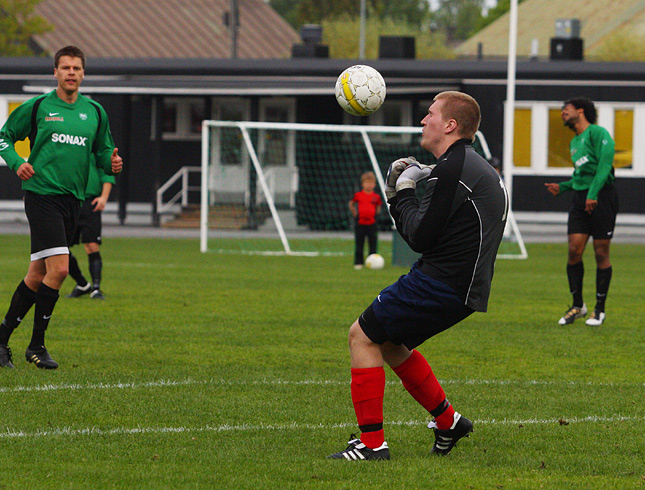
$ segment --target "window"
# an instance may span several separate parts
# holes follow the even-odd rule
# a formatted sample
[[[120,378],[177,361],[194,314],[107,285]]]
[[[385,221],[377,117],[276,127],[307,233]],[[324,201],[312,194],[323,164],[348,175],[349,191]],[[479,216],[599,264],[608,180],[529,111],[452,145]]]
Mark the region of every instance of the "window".
[[[392,126],[408,126],[412,125],[411,102],[406,100],[390,100],[383,104],[383,106],[375,113],[370,116],[369,122],[371,125]]]
[[[7,97],[0,97],[0,128],[3,126],[10,113],[23,103],[23,102],[29,98],[24,98],[17,96],[11,96]],[[14,146],[18,155],[26,159],[27,159],[30,153],[29,138],[25,138],[25,140],[16,142]],[[4,165],[4,161],[0,158],[0,166]]]
[[[411,102],[407,100],[391,100],[385,102],[381,108],[376,112],[369,116],[368,122],[370,125],[387,126],[394,126],[396,127],[418,125],[418,121],[413,124],[412,117],[412,109]],[[412,140],[413,135],[408,133],[404,134],[390,133],[392,134],[374,133],[370,137],[374,143],[405,144],[409,144]]]
[[[515,110],[514,139],[514,169],[517,174],[532,175],[570,175],[573,170],[569,147],[574,132],[563,124],[561,117],[562,101],[541,102],[537,101],[517,102]],[[634,136],[643,132],[645,128],[645,103],[595,102],[598,115],[597,124],[607,129],[615,140],[615,151],[614,166],[617,175],[626,177],[645,176],[645,142]]]
[[[548,167],[572,168],[572,163],[570,155],[569,144],[575,134],[572,130],[564,125],[561,115],[562,108],[551,108],[548,112]]]
[[[14,145],[15,150],[18,155],[26,159],[30,156],[30,143],[29,138],[25,138],[24,140],[16,142]],[[16,108],[21,105],[23,101],[19,101],[9,100],[8,105],[7,115],[11,113]],[[0,127],[5,123],[3,122]]]
[[[295,133],[292,131],[282,131],[260,130],[258,150],[259,152],[258,158],[263,165],[282,166],[295,166]],[[295,103],[294,99],[274,98],[260,100],[260,121],[265,122],[295,122]]]
[[[531,135],[532,131],[531,118],[531,109],[515,109],[514,124],[514,130],[513,161],[515,166],[528,167],[531,165]]]
[[[212,102],[212,110],[211,119],[215,120],[230,121],[245,121],[250,119],[250,100],[241,98],[214,98]],[[227,141],[226,146],[232,149],[231,152],[221,156],[221,165],[229,165],[248,164],[248,154],[239,130],[231,128],[211,128],[218,134],[214,137]]]
[[[616,109],[614,113],[615,154],[614,163],[615,168],[632,168],[633,150],[634,118],[634,111],[629,109]]]
[[[185,140],[190,139],[199,139],[201,136],[201,123],[205,116],[205,103],[203,99],[191,98],[181,98],[167,97],[163,99],[163,139]]]

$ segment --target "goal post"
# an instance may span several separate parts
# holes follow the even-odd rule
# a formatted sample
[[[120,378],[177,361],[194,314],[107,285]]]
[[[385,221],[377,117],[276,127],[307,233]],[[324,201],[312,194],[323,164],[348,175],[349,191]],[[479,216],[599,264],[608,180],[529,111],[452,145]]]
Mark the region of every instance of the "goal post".
[[[370,126],[207,120],[202,123],[202,177],[200,215],[200,250],[222,249],[221,243],[214,247],[209,243],[222,227],[231,226],[245,244],[242,252],[295,255],[348,254],[353,253],[353,221],[348,204],[360,187],[360,175],[368,170],[375,173],[384,205],[377,221],[380,231],[393,230],[393,221],[386,208],[384,176],[390,163],[403,156],[414,155],[421,161],[431,162],[434,157],[419,148],[420,127]],[[523,243],[516,224],[510,230],[509,240],[521,245],[516,255],[522,255]],[[222,224],[225,220],[236,221],[236,224]]]

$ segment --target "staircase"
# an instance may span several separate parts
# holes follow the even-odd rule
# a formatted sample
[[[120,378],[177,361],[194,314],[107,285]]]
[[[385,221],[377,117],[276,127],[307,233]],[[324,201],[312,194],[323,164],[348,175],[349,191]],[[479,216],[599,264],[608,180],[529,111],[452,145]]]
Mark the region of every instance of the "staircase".
[[[248,229],[249,225],[247,211],[245,206],[238,204],[220,204],[209,207],[208,219],[208,229],[231,230],[237,230]],[[181,212],[177,213],[173,218],[165,222],[162,226],[168,228],[200,228],[200,205],[188,205],[183,207]],[[260,226],[271,213],[267,210],[262,208],[257,210],[256,215],[256,219]]]

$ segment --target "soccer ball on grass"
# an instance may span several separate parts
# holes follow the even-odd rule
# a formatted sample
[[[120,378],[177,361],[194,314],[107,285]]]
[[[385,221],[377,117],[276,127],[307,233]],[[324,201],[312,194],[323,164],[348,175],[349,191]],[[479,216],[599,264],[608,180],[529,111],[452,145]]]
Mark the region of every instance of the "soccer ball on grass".
[[[384,259],[381,255],[377,254],[372,254],[367,256],[365,263],[366,269],[381,269],[384,267],[385,263]]]
[[[367,116],[377,111],[384,102],[386,94],[386,86],[383,78],[379,72],[370,66],[364,65],[354,65],[343,71],[337,80],[335,88],[335,96],[340,106],[348,113],[357,116]]]

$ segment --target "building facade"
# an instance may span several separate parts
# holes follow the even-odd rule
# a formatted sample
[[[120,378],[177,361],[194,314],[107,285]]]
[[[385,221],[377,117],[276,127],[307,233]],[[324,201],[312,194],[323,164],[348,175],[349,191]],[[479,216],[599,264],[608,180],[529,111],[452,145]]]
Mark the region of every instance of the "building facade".
[[[339,73],[359,60],[332,60],[324,58],[294,58],[270,60],[197,59],[89,59],[82,91],[102,104],[108,113],[115,141],[127,164],[112,197],[119,205],[121,221],[127,221],[127,203],[151,202],[155,213],[157,190],[182,167],[201,165],[201,123],[203,119],[279,122],[399,126],[418,126],[434,96],[442,90],[460,90],[473,96],[481,103],[483,130],[493,157],[503,159],[504,112],[506,101],[506,63],[495,61],[428,61],[405,59],[380,59],[367,62],[382,73],[387,83],[387,100],[378,112],[366,118],[353,117],[343,112],[334,100],[334,84]],[[562,212],[568,209],[568,199],[550,199],[544,190],[543,182],[565,180],[573,173],[567,147],[573,133],[562,125],[560,111],[563,99],[583,95],[597,102],[600,125],[605,126],[616,139],[616,173],[622,214],[645,215],[645,198],[640,190],[645,183],[645,63],[592,63],[580,61],[527,61],[518,63],[516,84],[513,163],[513,209],[524,212]],[[40,58],[6,58],[0,60],[0,125],[14,108],[26,99],[55,88],[51,60]],[[19,179],[6,167],[0,167],[0,200],[18,200],[21,196]],[[29,151],[25,142],[20,151]],[[298,165],[284,161],[282,165]],[[285,140],[284,145],[296,144]]]

